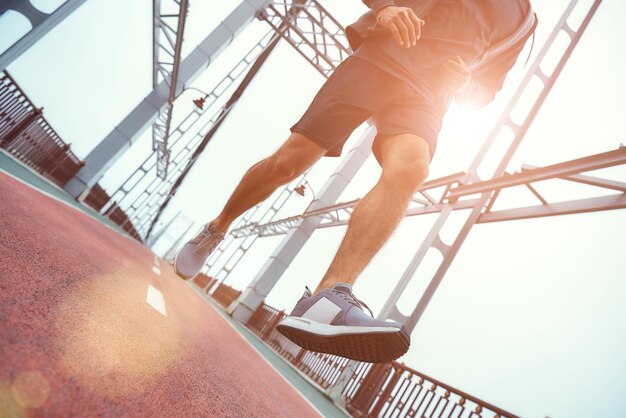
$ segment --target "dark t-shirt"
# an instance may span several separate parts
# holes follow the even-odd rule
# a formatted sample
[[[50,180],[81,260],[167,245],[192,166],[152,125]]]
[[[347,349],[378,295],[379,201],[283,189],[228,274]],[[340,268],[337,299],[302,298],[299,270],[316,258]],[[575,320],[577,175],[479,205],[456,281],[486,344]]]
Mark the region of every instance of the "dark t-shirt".
[[[485,53],[490,46],[512,34],[519,26],[530,9],[529,0],[439,0],[424,20],[421,38],[414,47],[407,48],[397,45],[391,35],[387,33],[366,38],[362,45],[354,52],[353,56],[366,60],[411,85],[419,92],[428,98],[446,95],[440,88],[441,66],[458,54],[470,68],[480,64]]]

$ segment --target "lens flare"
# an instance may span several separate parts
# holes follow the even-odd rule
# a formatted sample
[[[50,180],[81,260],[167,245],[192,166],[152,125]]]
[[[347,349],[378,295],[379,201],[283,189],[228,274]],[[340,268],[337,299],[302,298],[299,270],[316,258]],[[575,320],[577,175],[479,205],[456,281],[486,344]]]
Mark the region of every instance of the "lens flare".
[[[128,268],[80,283],[72,289],[62,306],[56,324],[58,341],[65,373],[91,389],[110,397],[138,395],[151,387],[166,373],[181,356],[182,346],[179,325],[182,321],[174,315],[165,316],[146,303],[146,293],[149,285],[145,282],[133,279],[139,272]]]
[[[17,404],[24,408],[39,408],[45,404],[51,392],[50,386],[47,380],[40,371],[28,371],[20,373],[14,380],[11,386],[11,393]]]

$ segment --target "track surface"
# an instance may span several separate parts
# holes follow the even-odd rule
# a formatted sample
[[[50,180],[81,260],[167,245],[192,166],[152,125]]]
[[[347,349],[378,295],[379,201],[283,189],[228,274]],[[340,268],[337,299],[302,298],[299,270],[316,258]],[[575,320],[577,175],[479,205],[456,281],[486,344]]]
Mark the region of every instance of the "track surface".
[[[142,416],[297,417],[318,416],[316,412],[281,376],[277,374],[213,308],[175,275],[169,265],[159,261],[139,243],[123,236],[84,214],[42,194],[0,172],[0,416]]]

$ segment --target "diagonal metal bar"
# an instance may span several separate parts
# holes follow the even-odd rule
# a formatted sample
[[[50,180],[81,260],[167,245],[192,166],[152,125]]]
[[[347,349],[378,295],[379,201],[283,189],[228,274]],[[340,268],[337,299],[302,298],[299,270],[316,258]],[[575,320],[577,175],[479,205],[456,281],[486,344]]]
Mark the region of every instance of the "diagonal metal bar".
[[[531,169],[525,170],[520,173],[496,178],[486,181],[457,187],[448,194],[448,200],[454,201],[463,196],[490,191],[506,187],[510,187],[531,182],[535,182],[552,178],[567,177],[568,175],[605,168],[626,163],[626,146],[615,150],[589,156],[541,168]]]
[[[605,196],[567,201],[566,202],[548,203],[544,205],[540,205],[496,211],[488,212],[481,215],[476,223],[487,223],[544,217],[577,214],[622,209],[626,209],[626,194],[616,194]]]
[[[512,99],[468,171],[474,173],[502,129],[506,125],[513,131],[514,137],[493,175],[494,178],[501,177],[521,143],[568,60],[596,12],[602,0],[596,0],[590,5],[586,7],[587,12],[579,28],[574,31],[566,22],[579,1],[572,0],[526,75]],[[479,219],[486,205],[488,205],[493,192],[485,192],[480,195],[477,202],[453,243],[443,250],[435,244],[440,241],[439,232],[449,215],[443,212],[440,217],[443,223],[438,227],[434,227],[429,236],[430,240],[424,241],[424,246],[433,247],[442,252],[443,259],[440,265],[410,316],[406,317],[400,313],[396,306],[398,299],[390,299],[385,306],[386,314],[400,316],[410,331],[415,327],[433,296],[447,271],[473,226]],[[530,82],[533,78],[538,78],[543,84],[543,88],[519,125],[514,124],[510,117],[511,113],[528,87]],[[569,38],[570,42],[550,75],[546,75],[541,68],[541,64],[554,43],[557,36],[564,32]],[[398,286],[404,289],[415,272],[417,267],[427,253],[423,252],[417,255],[418,260],[405,272]]]
[[[567,180],[578,183],[585,184],[597,187],[615,190],[623,192],[626,192],[626,182],[621,182],[613,180],[605,179],[593,176],[578,174],[563,176],[559,177],[560,179]],[[522,166],[522,170],[529,170],[537,168],[537,167],[526,164]]]
[[[269,40],[251,64],[251,68],[245,76],[242,82],[233,95],[216,114],[211,121],[211,125],[206,135],[201,134],[207,126],[206,124],[196,136],[202,139],[198,141],[197,148],[189,158],[185,158],[185,162],[180,164],[176,168],[176,174],[158,186],[158,193],[153,193],[145,200],[137,199],[133,205],[137,209],[135,218],[139,224],[138,230],[142,234],[149,234],[154,223],[168,202],[185,175],[188,165],[193,163],[196,158],[216,132],[218,127],[225,119],[249,83],[278,42],[280,37],[272,31],[268,34]],[[219,92],[223,92],[225,84],[235,82],[235,76],[228,75],[225,83],[219,83],[216,88]],[[287,16],[291,19],[296,19],[301,8],[295,7],[287,12]],[[245,65],[236,65],[230,74],[243,75]],[[300,7],[304,0],[296,0],[294,4]],[[243,61],[251,59],[250,54]]]
[[[294,216],[264,224],[247,224],[232,230],[231,233],[235,238],[241,238],[250,235],[269,236],[280,235],[282,230],[279,225],[283,223],[291,225],[296,219],[319,216],[327,220],[319,224],[319,228],[335,226],[346,225],[351,214],[353,209],[361,199],[356,199],[351,201],[337,204],[331,206],[308,211],[303,214]],[[448,192],[450,187],[456,184],[467,175],[463,172],[459,172],[425,182],[416,193],[416,195],[423,195],[429,190],[437,189],[443,187],[447,187],[443,195]],[[426,213],[433,213],[437,212],[441,205],[433,199],[429,197],[430,205],[426,205],[425,208],[412,209],[408,209],[406,215],[408,216]],[[465,204],[458,206],[465,208]]]
[[[27,19],[31,25],[31,29],[4,52],[0,56],[0,71],[4,70],[16,59],[78,8],[86,1],[84,0],[67,0],[63,3],[53,12],[49,14],[42,12],[28,0],[9,0],[0,2],[0,16],[9,10],[19,13]],[[2,27],[0,32],[8,33],[7,28]]]
[[[274,1],[260,16],[303,57],[324,76],[328,77],[340,62],[350,55],[350,50],[343,26],[316,0],[309,0],[305,2],[300,2],[292,0]],[[287,12],[294,8],[302,9],[295,19],[290,19]]]

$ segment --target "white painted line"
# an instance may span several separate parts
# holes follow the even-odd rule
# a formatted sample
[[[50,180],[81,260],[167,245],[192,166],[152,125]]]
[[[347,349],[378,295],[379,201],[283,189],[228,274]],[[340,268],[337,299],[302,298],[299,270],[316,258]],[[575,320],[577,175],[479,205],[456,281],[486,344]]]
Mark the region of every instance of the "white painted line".
[[[154,263],[152,267],[152,272],[159,276],[161,275],[160,265],[159,260],[159,259],[155,254],[154,259]]]
[[[162,293],[151,285],[148,286],[146,301],[153,308],[164,316],[167,316],[164,298]]]

